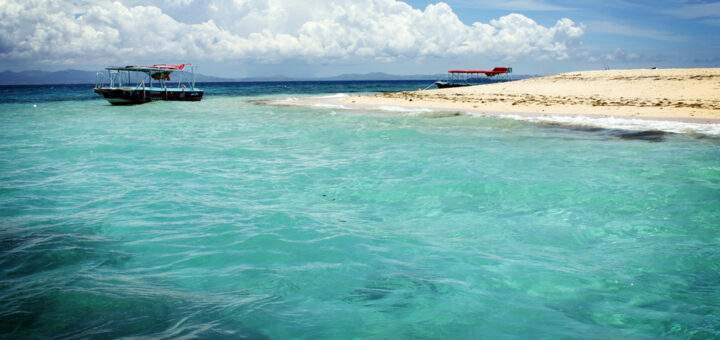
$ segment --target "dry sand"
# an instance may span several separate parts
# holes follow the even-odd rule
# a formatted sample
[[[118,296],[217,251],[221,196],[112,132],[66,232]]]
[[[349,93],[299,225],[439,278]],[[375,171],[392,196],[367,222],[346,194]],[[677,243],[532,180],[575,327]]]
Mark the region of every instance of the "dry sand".
[[[596,117],[623,117],[677,120],[716,124],[720,122],[720,68],[704,69],[656,69],[591,71],[575,72],[511,82],[456,88],[378,94],[337,98],[335,102],[351,108],[390,106],[476,112],[509,113],[519,113],[545,115],[584,115]]]

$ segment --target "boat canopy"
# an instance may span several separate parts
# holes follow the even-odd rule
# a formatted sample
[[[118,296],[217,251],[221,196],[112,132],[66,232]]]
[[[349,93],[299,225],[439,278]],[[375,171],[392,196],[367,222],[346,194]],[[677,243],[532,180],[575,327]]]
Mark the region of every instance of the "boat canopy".
[[[491,70],[474,70],[470,69],[464,70],[452,70],[448,71],[448,76],[447,81],[438,81],[434,83],[440,88],[467,86],[491,83],[512,80],[512,67],[496,67]]]
[[[166,88],[170,86],[170,74],[177,71],[179,75],[176,88],[186,88],[195,89],[195,72],[198,65],[188,64],[155,64],[151,66],[130,65],[126,66],[106,66],[109,83],[109,87],[135,86],[137,89],[142,88],[153,87],[155,79],[161,88]],[[96,76],[96,88],[100,88],[105,86],[105,77],[102,73],[98,72]],[[186,81],[189,86],[184,85]]]
[[[170,65],[164,64],[156,64],[152,66],[138,66],[134,65],[124,66],[109,66],[105,68],[106,70],[129,71],[145,72],[162,71],[183,71],[185,67],[194,65],[190,64]]]
[[[501,74],[510,73],[512,72],[512,68],[506,67],[496,67],[492,70],[452,70],[448,71],[448,73],[453,74],[484,74],[489,77]]]

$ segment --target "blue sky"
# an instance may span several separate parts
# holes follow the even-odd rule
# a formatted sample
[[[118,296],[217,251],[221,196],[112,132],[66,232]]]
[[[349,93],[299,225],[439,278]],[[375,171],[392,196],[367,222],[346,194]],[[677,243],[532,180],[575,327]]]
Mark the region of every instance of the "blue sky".
[[[492,1],[448,0],[443,2],[419,0],[139,0],[9,0],[0,3],[0,70],[52,70],[75,69],[96,70],[111,64],[198,63],[203,74],[234,77],[282,74],[295,77],[329,76],[344,73],[383,72],[397,74],[442,73],[451,68],[488,68],[496,66],[512,66],[517,74],[551,74],[570,71],[609,68],[684,67],[720,67],[720,1],[651,1],[593,0],[587,1],[533,0]]]
[[[583,59],[567,61],[568,67],[558,63],[546,63],[539,61],[527,61],[528,68],[541,73],[543,69],[556,69],[560,71],[579,69],[595,69],[600,67],[627,68],[652,66],[663,67],[720,67],[720,1],[625,1],[613,0],[581,1],[492,1],[448,0],[447,2],[463,22],[486,22],[510,12],[522,13],[543,25],[548,25],[564,17],[585,25],[582,44],[585,49],[598,54],[611,54],[620,50],[625,53],[625,59],[601,60],[602,64]],[[413,7],[424,7],[433,1],[408,1]]]

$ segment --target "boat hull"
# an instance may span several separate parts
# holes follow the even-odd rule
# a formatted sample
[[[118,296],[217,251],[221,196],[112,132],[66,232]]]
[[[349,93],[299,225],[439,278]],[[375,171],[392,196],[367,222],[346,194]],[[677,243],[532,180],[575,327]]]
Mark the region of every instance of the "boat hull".
[[[146,103],[154,101],[200,101],[204,94],[204,90],[176,89],[148,89],[126,88],[95,88],[94,91],[99,94],[110,103],[114,105],[129,105]]]
[[[439,88],[449,88],[458,87],[471,86],[471,84],[454,83],[448,82],[441,82],[439,81],[434,84]]]

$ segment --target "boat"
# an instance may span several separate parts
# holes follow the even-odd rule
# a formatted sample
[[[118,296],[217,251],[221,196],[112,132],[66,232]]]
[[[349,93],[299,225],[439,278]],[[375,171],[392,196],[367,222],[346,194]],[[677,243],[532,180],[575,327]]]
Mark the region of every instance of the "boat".
[[[110,103],[114,105],[140,104],[155,101],[200,101],[205,91],[195,87],[195,75],[196,65],[188,64],[173,65],[161,64],[156,64],[152,66],[106,66],[108,81],[106,85],[104,72],[98,72],[96,76],[96,83],[93,91],[99,94]],[[174,72],[179,76],[176,81],[172,81],[171,76]]]
[[[438,88],[447,88],[469,86],[491,83],[503,81],[511,80],[512,67],[496,67],[491,70],[452,70],[448,71],[448,77],[446,81],[438,81],[434,83]]]

